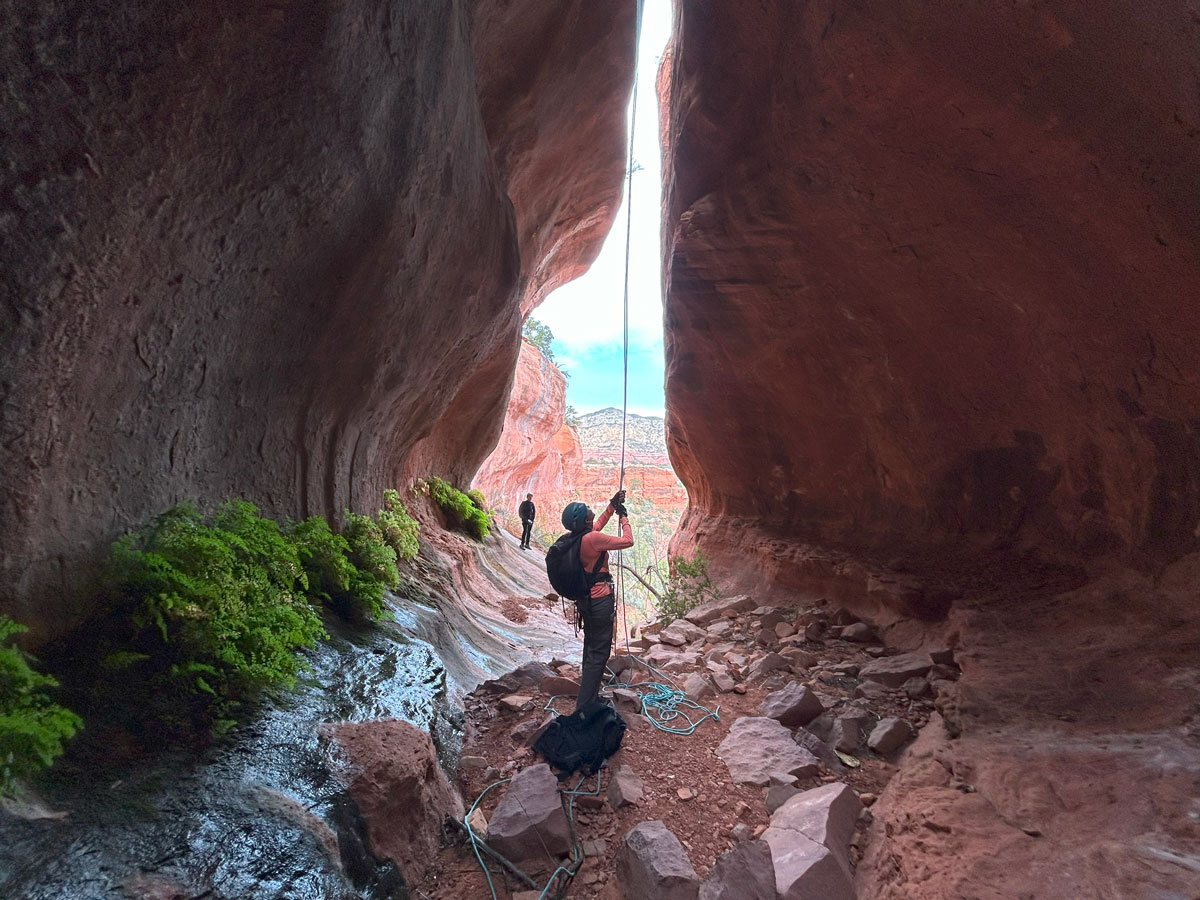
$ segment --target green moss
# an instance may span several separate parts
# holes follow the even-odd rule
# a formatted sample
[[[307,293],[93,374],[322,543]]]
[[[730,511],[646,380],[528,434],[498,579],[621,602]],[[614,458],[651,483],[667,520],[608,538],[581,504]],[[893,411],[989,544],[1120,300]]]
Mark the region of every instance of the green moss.
[[[461,530],[478,540],[482,541],[488,534],[490,522],[486,510],[472,500],[470,496],[454,487],[444,480],[435,476],[428,479],[427,483],[430,496],[446,517],[450,527]]]
[[[63,742],[73,736],[83,724],[79,717],[53,700],[52,689],[58,685],[54,678],[37,672],[32,666],[30,657],[12,643],[12,637],[28,629],[5,616],[0,616],[0,793],[8,793],[15,779],[25,777],[50,766],[63,751]]]

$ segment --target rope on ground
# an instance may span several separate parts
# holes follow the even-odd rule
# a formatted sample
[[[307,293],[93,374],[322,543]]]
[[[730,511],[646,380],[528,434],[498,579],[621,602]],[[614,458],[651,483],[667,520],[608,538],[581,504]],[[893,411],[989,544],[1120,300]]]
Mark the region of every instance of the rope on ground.
[[[647,682],[629,683],[617,681],[615,673],[606,668],[610,679],[607,686],[611,688],[621,688],[630,690],[639,696],[641,703],[641,713],[658,729],[668,733],[686,735],[692,734],[702,722],[709,718],[719,721],[719,704],[713,711],[687,697],[674,683],[670,676],[636,656],[630,654],[627,658],[662,678],[664,682]],[[674,724],[682,718],[687,725]],[[697,718],[691,717],[697,712],[704,713]]]
[[[573,806],[575,797],[582,795],[599,796],[603,766],[596,774],[596,785],[594,790],[581,790],[586,777],[581,775],[573,789],[561,791],[560,796],[567,816],[572,849],[570,864],[561,864],[552,872],[539,895],[539,900],[545,900],[549,897],[561,898],[563,892],[578,872],[584,860],[581,844],[575,832]],[[492,789],[511,780],[505,777],[486,787],[477,798],[462,821],[454,820],[466,833],[476,858],[485,875],[492,900],[498,900],[489,870],[481,855],[481,850],[499,863],[529,888],[537,890],[536,882],[511,862],[489,846],[472,829],[469,819],[485,796]]]

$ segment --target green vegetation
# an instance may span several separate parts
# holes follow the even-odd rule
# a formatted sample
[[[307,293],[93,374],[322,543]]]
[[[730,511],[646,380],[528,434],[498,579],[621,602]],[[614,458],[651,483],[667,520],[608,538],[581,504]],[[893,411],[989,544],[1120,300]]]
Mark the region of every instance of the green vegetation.
[[[397,551],[387,543],[379,525],[369,517],[357,515],[346,510],[343,534],[351,550],[350,559],[355,570],[345,604],[334,607],[339,613],[352,620],[377,619],[382,612],[382,601],[386,589],[398,587]]]
[[[113,681],[138,695],[146,694],[163,702],[164,718],[184,717],[184,724],[197,728],[204,723],[218,732],[232,722],[227,718],[239,704],[267,686],[291,686],[301,665],[299,650],[313,645],[325,632],[308,595],[309,582],[296,542],[283,534],[276,522],[259,516],[257,508],[242,500],[227,500],[208,518],[186,501],[156,519],[147,529],[121,537],[114,545],[109,566],[116,607],[102,660]]]
[[[335,533],[324,519],[316,516],[281,527],[248,502],[228,499],[207,517],[189,502],[180,503],[140,531],[125,535],[114,544],[108,566],[107,591],[111,599],[104,617],[77,639],[76,659],[95,661],[95,672],[79,681],[91,705],[120,707],[115,717],[131,730],[148,729],[159,740],[225,730],[244,706],[266,688],[291,686],[304,664],[302,652],[326,634],[319,615],[322,605],[349,621],[363,622],[381,617],[385,591],[400,584],[396,560],[416,557],[418,527],[395,491],[387,491],[376,518],[346,512],[342,533]]]
[[[581,420],[576,408],[572,405],[568,404],[565,409],[564,418],[564,423],[568,426],[578,429],[581,424]]]
[[[481,541],[489,534],[489,518],[482,495],[479,493],[479,504],[467,494],[457,489],[441,478],[435,476],[422,483],[434,502],[446,517],[450,527],[463,531],[477,540]]]
[[[471,489],[466,492],[468,497],[476,508],[486,513],[488,509],[487,501],[482,492],[476,489]]]
[[[679,618],[689,611],[702,603],[718,599],[721,594],[709,578],[707,561],[701,552],[697,551],[690,560],[682,556],[676,556],[671,559],[670,565],[671,575],[659,604],[660,616],[673,619]]]
[[[550,328],[531,316],[525,319],[522,328],[522,336],[540,351],[546,359],[554,364],[555,358],[552,346],[554,337]]]
[[[34,670],[27,655],[10,641],[15,635],[28,629],[5,616],[0,616],[0,794],[9,793],[15,779],[27,776],[50,766],[63,750],[63,742],[73,736],[82,725],[80,718],[53,700],[51,690],[58,686],[55,679]]]

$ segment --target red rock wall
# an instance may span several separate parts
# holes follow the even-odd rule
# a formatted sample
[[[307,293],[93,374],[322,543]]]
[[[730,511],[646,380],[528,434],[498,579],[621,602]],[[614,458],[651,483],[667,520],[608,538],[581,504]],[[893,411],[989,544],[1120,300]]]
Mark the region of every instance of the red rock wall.
[[[876,3],[680,3],[669,79],[661,79],[667,139],[664,197],[668,433],[672,460],[692,499],[679,545],[697,542],[753,582],[770,556],[785,582],[808,546],[926,563],[947,550],[1009,545],[1060,557],[1117,556],[1148,566],[1198,547],[1200,511],[1200,154],[1197,94],[1200,19],[1184,0],[977,4],[954,8],[928,0]],[[831,572],[846,561],[835,553],[817,566]]]
[[[590,260],[613,213],[621,182],[624,100],[631,76],[633,3],[438,2],[398,5],[372,0],[275,4],[88,3],[71,0],[33,6],[4,1],[0,55],[6,159],[0,174],[0,274],[3,419],[0,423],[0,609],[50,632],[78,620],[87,566],[113,537],[186,496],[205,502],[238,493],[279,514],[301,515],[370,508],[407,472],[469,477],[498,435],[517,349],[520,310]]]
[[[582,469],[582,454],[577,433],[564,423],[565,405],[565,377],[534,345],[523,341],[503,429],[496,447],[475,476],[473,484],[484,493],[491,505],[514,515],[526,493],[534,493],[540,523],[553,530],[563,506],[574,499]]]

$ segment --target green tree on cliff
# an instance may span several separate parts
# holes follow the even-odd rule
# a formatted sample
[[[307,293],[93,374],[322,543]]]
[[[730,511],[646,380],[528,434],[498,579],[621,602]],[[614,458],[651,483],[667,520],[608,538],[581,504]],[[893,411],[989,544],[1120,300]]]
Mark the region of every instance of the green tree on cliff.
[[[531,316],[525,319],[522,330],[523,337],[539,350],[550,362],[554,364],[555,358],[552,346],[554,336],[550,328],[535,318]]]

